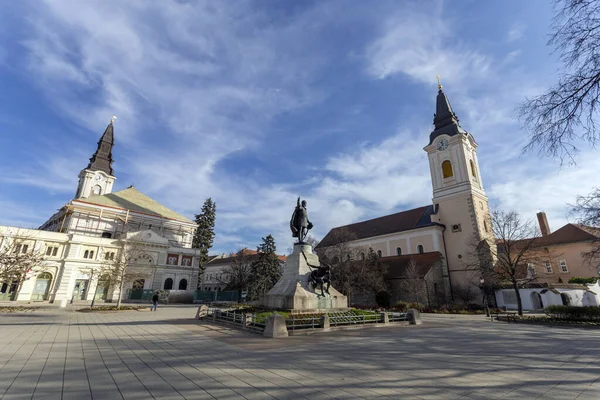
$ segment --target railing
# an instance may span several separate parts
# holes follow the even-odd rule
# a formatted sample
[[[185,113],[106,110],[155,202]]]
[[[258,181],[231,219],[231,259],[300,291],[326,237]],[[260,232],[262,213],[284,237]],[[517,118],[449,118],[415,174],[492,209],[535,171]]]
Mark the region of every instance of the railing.
[[[409,321],[409,318],[408,313],[393,312],[389,312],[388,315],[389,322],[394,322]]]
[[[262,320],[258,321],[255,314],[240,313],[235,311],[222,311],[218,309],[209,309],[208,314],[206,318],[222,322],[235,324],[257,333],[263,333],[266,326],[266,321]]]
[[[286,320],[286,326],[288,330],[309,329],[321,328],[321,317],[312,316],[310,317],[297,317],[293,316]]]
[[[336,313],[328,315],[329,325],[334,327],[373,324],[384,324],[390,322],[396,322],[409,321],[408,313],[391,312],[386,315],[384,313],[378,314],[366,314]],[[227,323],[234,324],[258,333],[261,333],[265,330],[267,319],[263,317],[258,319],[256,314],[237,312],[239,311],[225,311],[215,308],[209,308],[205,318]],[[285,321],[288,331],[323,328],[325,316],[319,315],[312,315],[308,316],[304,315],[293,315]]]

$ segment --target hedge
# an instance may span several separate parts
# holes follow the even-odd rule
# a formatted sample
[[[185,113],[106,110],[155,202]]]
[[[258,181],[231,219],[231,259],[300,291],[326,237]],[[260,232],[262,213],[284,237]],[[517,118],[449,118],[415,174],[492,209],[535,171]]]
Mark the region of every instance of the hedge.
[[[600,278],[596,277],[573,277],[569,279],[568,283],[571,284],[595,284]]]
[[[546,314],[551,317],[560,320],[590,321],[600,321],[600,307],[596,306],[588,306],[582,307],[558,305],[547,306],[545,310]]]

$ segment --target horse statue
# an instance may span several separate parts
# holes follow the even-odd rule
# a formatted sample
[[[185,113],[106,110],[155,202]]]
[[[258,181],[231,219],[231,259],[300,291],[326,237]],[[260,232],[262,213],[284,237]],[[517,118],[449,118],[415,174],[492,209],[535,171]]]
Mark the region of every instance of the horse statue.
[[[311,268],[313,268],[309,276],[309,282],[315,291],[316,291],[319,286],[321,291],[321,296],[325,296],[325,293],[330,294],[329,289],[331,282],[330,277],[331,269],[331,265],[325,264],[324,266],[320,265],[311,265],[308,261],[303,251],[302,253],[306,261],[307,265]]]

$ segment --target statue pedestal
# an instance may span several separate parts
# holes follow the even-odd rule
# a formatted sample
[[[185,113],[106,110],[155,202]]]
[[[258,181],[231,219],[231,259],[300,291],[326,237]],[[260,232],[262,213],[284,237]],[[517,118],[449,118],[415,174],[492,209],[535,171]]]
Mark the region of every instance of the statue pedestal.
[[[307,244],[295,244],[293,252],[287,259],[286,265],[281,278],[276,284],[261,300],[262,305],[268,308],[285,310],[289,310],[293,312],[318,312],[334,310],[344,310],[348,308],[348,301],[347,296],[345,296],[330,286],[329,293],[321,296],[319,287],[316,292],[309,283],[309,277],[312,269],[308,266],[307,261],[312,265],[319,265],[319,260],[318,256],[312,253],[312,247]]]

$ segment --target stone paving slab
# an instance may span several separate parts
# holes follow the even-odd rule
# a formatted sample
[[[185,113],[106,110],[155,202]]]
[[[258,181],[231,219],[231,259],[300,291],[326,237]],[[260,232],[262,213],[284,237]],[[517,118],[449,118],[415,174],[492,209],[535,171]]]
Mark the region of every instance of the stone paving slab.
[[[193,320],[197,308],[184,306],[161,306],[157,312],[81,313],[50,308],[19,314],[0,314],[0,399],[338,399],[561,399],[600,400],[600,330],[592,330],[491,322],[483,318],[444,318],[423,316],[425,323],[420,326],[397,326],[350,330],[274,339],[231,328]]]

